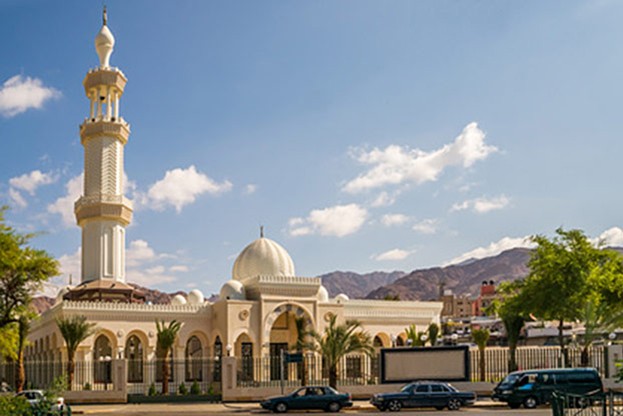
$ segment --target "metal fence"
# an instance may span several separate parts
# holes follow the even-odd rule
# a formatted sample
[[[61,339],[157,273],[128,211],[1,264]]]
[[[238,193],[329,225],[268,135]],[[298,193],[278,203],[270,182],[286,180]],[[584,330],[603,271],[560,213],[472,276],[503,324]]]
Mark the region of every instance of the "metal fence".
[[[237,359],[237,386],[242,387],[252,387],[275,386],[280,384],[281,374],[280,356],[273,357],[243,357]],[[380,379],[380,356],[350,355],[343,358],[338,366],[338,379],[341,385],[354,385],[377,384]],[[328,384],[328,368],[321,356],[306,354],[302,363],[288,363],[283,365],[283,377],[285,385],[291,387],[302,385],[304,379],[307,384]],[[519,370],[550,368],[562,367],[562,355],[559,347],[536,347],[517,347],[516,360]],[[509,350],[503,347],[488,347],[485,351],[485,381],[498,382],[508,374]],[[589,366],[596,368],[602,377],[606,377],[606,348],[602,346],[589,348]],[[480,351],[473,347],[469,352],[471,381],[480,381]],[[568,367],[580,367],[581,348],[568,348]]]
[[[543,347],[535,346],[533,347],[518,347],[516,353],[516,362],[519,370],[563,367],[562,353],[560,347]],[[508,348],[498,347],[488,347],[485,351],[485,381],[496,382],[504,378],[508,373],[508,366],[510,354]],[[589,347],[589,367],[595,367],[603,378],[607,376],[606,371],[606,347],[602,346]],[[480,381],[480,354],[478,348],[472,348],[470,351],[470,359],[471,381]],[[567,351],[568,362],[567,367],[580,367],[581,359],[581,348],[568,348]]]
[[[551,403],[552,412],[553,416],[623,416],[623,393],[611,391],[605,392],[597,392],[585,395],[569,394],[558,392],[554,392],[552,396]]]
[[[304,384],[328,384],[329,371],[326,361],[321,356],[313,355],[305,355],[302,363],[282,363],[280,356],[268,357],[245,357],[237,359],[237,386],[242,387],[263,387],[280,385],[282,377],[286,386],[292,387]],[[370,356],[362,354],[355,354],[344,357],[339,364],[338,379],[342,385],[354,385],[379,384],[379,356]]]

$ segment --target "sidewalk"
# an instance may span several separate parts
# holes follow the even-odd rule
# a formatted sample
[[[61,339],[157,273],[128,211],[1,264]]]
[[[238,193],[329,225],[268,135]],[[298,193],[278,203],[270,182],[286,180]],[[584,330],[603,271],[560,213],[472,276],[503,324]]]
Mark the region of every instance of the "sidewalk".
[[[148,404],[112,404],[90,405],[78,405],[72,406],[72,414],[83,414],[106,413],[124,415],[129,415],[137,413],[162,412],[170,411],[172,415],[177,411],[182,411],[185,413],[195,413],[199,414],[212,413],[269,413],[260,408],[259,403],[254,402],[246,403],[170,403]],[[345,409],[346,412],[353,411],[361,411],[363,412],[377,410],[367,401],[360,401],[356,400],[352,408]],[[494,402],[488,399],[484,399],[476,402],[472,407],[505,407],[505,403]]]

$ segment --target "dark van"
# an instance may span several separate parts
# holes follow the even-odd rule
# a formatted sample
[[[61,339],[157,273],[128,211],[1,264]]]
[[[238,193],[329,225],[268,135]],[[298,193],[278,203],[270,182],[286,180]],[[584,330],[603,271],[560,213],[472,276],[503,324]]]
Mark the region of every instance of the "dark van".
[[[550,369],[519,371],[511,373],[495,387],[492,398],[499,401],[506,402],[513,409],[522,405],[526,408],[534,408],[540,404],[548,403],[554,390],[575,394],[586,394],[603,390],[603,385],[597,370],[593,368],[569,368],[567,369]]]

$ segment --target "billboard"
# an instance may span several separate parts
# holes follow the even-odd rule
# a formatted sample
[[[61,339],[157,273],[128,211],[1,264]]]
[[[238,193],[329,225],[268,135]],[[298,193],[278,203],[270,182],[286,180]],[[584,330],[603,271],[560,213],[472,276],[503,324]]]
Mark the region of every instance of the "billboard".
[[[402,383],[417,380],[469,381],[470,372],[469,363],[469,346],[442,346],[437,347],[391,348],[385,348],[381,350],[381,383]]]

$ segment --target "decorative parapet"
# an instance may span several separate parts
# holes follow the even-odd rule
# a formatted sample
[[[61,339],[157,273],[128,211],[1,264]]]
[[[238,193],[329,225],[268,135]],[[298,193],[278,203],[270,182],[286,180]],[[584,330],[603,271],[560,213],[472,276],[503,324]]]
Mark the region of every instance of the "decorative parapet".
[[[105,116],[98,116],[97,118],[87,119],[80,125],[80,129],[81,143],[84,145],[87,140],[98,137],[113,137],[120,141],[124,146],[127,142],[130,134],[130,125],[121,118],[115,120],[109,119]]]
[[[119,90],[122,95],[127,82],[127,79],[121,70],[117,68],[107,67],[109,68],[97,68],[89,70],[83,82],[85,92],[88,96],[91,89],[106,85],[104,86],[114,87]]]
[[[121,195],[114,195],[98,194],[96,195],[82,196],[74,203],[74,210],[78,224],[87,219],[98,218],[110,218],[121,221],[127,225],[131,222],[133,210],[133,205],[130,200]]]
[[[344,317],[350,319],[377,319],[381,320],[398,319],[407,319],[420,318],[430,320],[438,320],[443,305],[442,302],[397,301],[369,300],[350,300],[343,303],[344,307]]]
[[[211,305],[210,304],[194,305],[188,304],[182,305],[160,304],[120,303],[91,301],[63,301],[61,304],[63,311],[73,311],[77,310],[88,311],[117,312],[136,312],[159,313],[183,313],[208,311]]]
[[[261,275],[253,277],[246,281],[245,286],[248,295],[252,298],[258,297],[260,295],[280,295],[285,296],[308,297],[316,296],[321,285],[321,278],[310,278],[291,276],[275,276]]]

